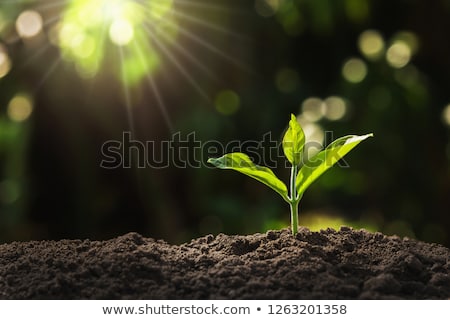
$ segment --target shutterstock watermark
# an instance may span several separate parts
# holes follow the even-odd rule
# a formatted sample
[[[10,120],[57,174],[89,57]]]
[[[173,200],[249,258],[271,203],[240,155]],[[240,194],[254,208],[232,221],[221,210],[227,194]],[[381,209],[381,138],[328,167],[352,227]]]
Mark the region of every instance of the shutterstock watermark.
[[[280,140],[274,139],[271,132],[264,134],[260,140],[248,140],[242,141],[234,140],[224,144],[216,140],[199,141],[194,131],[184,135],[180,132],[174,133],[169,140],[155,141],[143,141],[134,139],[131,132],[123,132],[122,140],[107,140],[101,147],[101,160],[100,167],[106,169],[129,168],[137,168],[142,169],[146,168],[161,169],[172,167],[181,168],[192,168],[211,167],[207,162],[209,158],[222,156],[227,153],[242,152],[247,154],[255,164],[272,168],[285,164],[286,168],[290,167],[284,155]],[[319,157],[311,156],[323,149],[322,144],[316,141],[310,141],[305,144],[303,152],[304,156],[304,161],[303,165],[315,167],[321,163],[339,159],[337,148],[327,149],[326,155]],[[325,141],[333,141],[333,134],[330,130],[325,133]],[[344,160],[340,158],[339,163],[340,167],[350,167]]]

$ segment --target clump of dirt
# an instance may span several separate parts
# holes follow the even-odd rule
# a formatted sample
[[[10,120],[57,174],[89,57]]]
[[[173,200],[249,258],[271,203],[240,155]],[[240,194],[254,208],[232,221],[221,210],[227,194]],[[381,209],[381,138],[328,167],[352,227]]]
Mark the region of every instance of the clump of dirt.
[[[342,227],[339,231],[330,229],[319,232],[312,232],[302,227],[296,238],[287,230],[243,236],[209,235],[178,246],[132,233],[107,241],[71,240],[0,244],[0,298],[7,299],[446,299],[450,298],[450,250],[440,245],[424,243],[414,240]]]

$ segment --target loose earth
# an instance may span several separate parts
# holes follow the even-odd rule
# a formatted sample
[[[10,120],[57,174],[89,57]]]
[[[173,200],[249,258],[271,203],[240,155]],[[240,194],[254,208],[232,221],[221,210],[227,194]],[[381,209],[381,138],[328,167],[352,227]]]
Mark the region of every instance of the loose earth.
[[[156,240],[132,233],[107,241],[76,240],[20,242],[0,245],[0,298],[5,299],[450,299],[450,250],[440,245],[426,243],[410,239],[342,227],[339,231],[330,229],[319,232],[312,232],[303,227],[295,237],[287,230],[283,230],[245,236],[209,235],[181,245],[171,245],[161,240]]]

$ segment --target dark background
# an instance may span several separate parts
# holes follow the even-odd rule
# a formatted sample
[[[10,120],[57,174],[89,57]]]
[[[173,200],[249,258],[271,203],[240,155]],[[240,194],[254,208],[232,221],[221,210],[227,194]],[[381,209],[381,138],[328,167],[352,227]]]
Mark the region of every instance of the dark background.
[[[105,239],[132,231],[178,243],[206,233],[251,233],[289,226],[289,208],[278,195],[263,185],[237,173],[202,168],[137,168],[138,157],[131,158],[132,168],[103,169],[101,146],[108,140],[121,140],[123,132],[132,131],[135,141],[155,141],[154,156],[164,154],[159,142],[170,140],[173,133],[180,132],[183,138],[193,131],[198,141],[260,141],[265,133],[271,132],[274,139],[280,140],[291,113],[302,115],[302,102],[311,97],[339,96],[347,103],[347,112],[343,118],[333,121],[323,118],[314,122],[321,130],[332,131],[334,137],[374,132],[374,138],[364,142],[345,158],[351,168],[333,168],[310,187],[300,205],[300,223],[313,228],[338,227],[343,224],[450,245],[450,161],[449,124],[444,121],[444,110],[450,101],[450,1],[376,0],[285,0],[264,2],[248,0],[179,0],[173,5],[180,31],[174,42],[165,44],[172,56],[159,50],[160,61],[156,72],[132,85],[124,85],[114,70],[121,67],[118,56],[109,52],[99,73],[93,78],[81,79],[71,63],[61,60],[59,48],[49,44],[46,36],[66,6],[64,2],[50,11],[39,6],[51,1],[0,3],[0,13],[7,26],[0,29],[0,42],[11,59],[12,68],[0,81],[0,243],[17,240],[77,238]],[[22,11],[31,8],[41,13],[47,23],[40,35],[30,40],[14,36],[14,21]],[[33,103],[33,112],[27,120],[18,122],[8,117],[7,107],[17,92],[26,92]],[[368,30],[375,30],[383,36],[385,48],[377,58],[371,59],[358,46],[359,35]],[[386,51],[406,33],[412,56],[405,66],[393,68],[386,58]],[[349,58],[359,58],[367,66],[367,75],[357,83],[348,82],[341,71]],[[238,105],[217,98],[223,90],[231,90],[240,98]],[[205,160],[210,154],[197,150],[191,145],[183,154]],[[280,159],[276,174],[287,182],[289,172]],[[150,83],[157,87],[158,97]]]

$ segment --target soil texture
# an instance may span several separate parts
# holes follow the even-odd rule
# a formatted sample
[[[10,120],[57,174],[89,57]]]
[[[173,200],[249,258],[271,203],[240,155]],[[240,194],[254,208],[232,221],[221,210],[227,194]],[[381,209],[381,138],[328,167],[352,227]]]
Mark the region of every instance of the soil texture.
[[[245,236],[209,235],[181,245],[171,245],[163,241],[146,238],[133,232],[108,241],[75,240],[20,242],[0,245],[0,298],[5,299],[450,299],[450,250],[440,245],[421,242],[410,239],[342,227],[339,231],[330,229],[319,232],[312,232],[303,227],[295,237],[287,230],[283,230]]]

